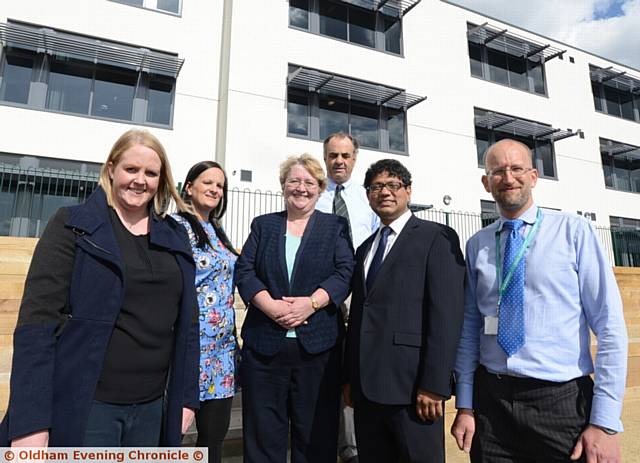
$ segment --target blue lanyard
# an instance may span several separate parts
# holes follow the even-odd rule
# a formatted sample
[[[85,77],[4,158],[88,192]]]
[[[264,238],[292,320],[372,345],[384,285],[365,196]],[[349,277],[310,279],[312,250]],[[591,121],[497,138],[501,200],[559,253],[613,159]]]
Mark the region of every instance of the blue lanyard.
[[[500,243],[500,230],[496,230],[495,234],[496,242],[495,246],[496,258],[496,277],[499,285],[498,298],[498,311],[499,309],[502,297],[512,277],[515,270],[523,256],[536,234],[542,221],[543,216],[540,208],[538,208],[536,216],[536,221],[526,237],[511,265],[505,277],[504,281],[501,282],[502,261]]]

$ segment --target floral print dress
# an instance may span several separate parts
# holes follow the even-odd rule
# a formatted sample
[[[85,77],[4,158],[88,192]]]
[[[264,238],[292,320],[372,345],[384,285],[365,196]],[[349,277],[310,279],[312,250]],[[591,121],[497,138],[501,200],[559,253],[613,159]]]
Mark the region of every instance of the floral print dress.
[[[237,343],[235,335],[235,314],[233,306],[235,286],[233,280],[234,267],[237,257],[222,244],[210,222],[200,222],[208,237],[212,247],[207,246],[205,250],[196,247],[197,237],[186,220],[179,215],[171,215],[187,230],[196,268],[195,284],[199,307],[200,362],[199,373],[200,401],[233,397],[236,386],[235,382],[236,352]]]

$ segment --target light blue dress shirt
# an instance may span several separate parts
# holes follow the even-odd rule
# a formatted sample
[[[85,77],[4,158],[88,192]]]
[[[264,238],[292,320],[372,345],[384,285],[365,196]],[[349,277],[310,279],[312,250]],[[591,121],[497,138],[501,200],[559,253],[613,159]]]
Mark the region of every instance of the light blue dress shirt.
[[[497,342],[497,335],[484,335],[484,317],[497,315],[498,285],[496,271],[496,232],[500,232],[500,243],[503,256],[507,230],[502,232],[504,217],[475,234],[466,245],[465,317],[456,362],[456,408],[473,408],[473,387],[474,373],[479,363],[493,373],[561,382],[594,373],[594,367],[590,351],[590,328],[596,336],[598,343],[595,364],[595,384],[590,423],[618,431],[623,429],[620,419],[625,386],[627,362],[627,335],[620,294],[612,269],[591,223],[582,217],[560,212],[544,210],[538,231],[525,255],[525,343],[515,354],[508,358]],[[537,208],[535,204],[520,217],[526,224],[522,231],[525,237],[536,220]]]
[[[356,183],[352,179],[342,184],[345,188],[341,193],[347,207],[354,248],[356,249],[370,236],[378,229],[380,222],[378,217],[370,207],[366,192],[363,186]],[[316,209],[328,213],[333,213],[333,204],[337,184],[329,178],[327,188],[321,195],[316,205]]]

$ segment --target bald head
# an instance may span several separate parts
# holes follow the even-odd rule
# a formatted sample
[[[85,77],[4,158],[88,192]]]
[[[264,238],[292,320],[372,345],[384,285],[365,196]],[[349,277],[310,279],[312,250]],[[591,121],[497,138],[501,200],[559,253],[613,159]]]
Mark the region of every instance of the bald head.
[[[502,215],[510,219],[517,218],[534,204],[531,193],[537,182],[538,175],[537,170],[533,168],[532,153],[528,147],[519,141],[508,139],[504,139],[490,146],[484,154],[484,162],[486,174],[482,176],[482,182],[487,192],[491,193],[499,207]]]
[[[530,148],[523,143],[512,139],[503,139],[489,146],[485,151],[483,155],[483,164],[485,167],[485,172],[489,172],[488,164],[493,162],[493,154],[497,152],[512,151],[525,154],[528,160],[528,164],[525,167],[533,168],[533,154]]]

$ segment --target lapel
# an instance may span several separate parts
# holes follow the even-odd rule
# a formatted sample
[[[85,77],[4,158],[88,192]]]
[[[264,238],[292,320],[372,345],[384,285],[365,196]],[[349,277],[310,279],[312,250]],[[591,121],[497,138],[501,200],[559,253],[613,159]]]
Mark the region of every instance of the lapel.
[[[359,254],[357,257],[357,263],[355,271],[358,273],[356,280],[361,287],[362,292],[366,297],[367,293],[365,274],[364,270],[366,258],[378,233],[379,229],[371,235],[359,248]]]
[[[289,283],[286,259],[286,242],[287,220],[287,215],[286,211],[279,212],[280,219],[277,231],[278,267],[280,279],[283,283],[284,294],[289,295]]]
[[[315,226],[318,220],[319,212],[315,210],[309,219],[304,231],[303,234],[300,245],[296,253],[291,279],[289,286],[289,289],[291,289],[292,283],[295,282],[297,271],[301,257],[304,253],[304,249],[309,240],[309,238],[312,234]]]
[[[376,277],[370,292],[367,296],[374,293],[379,288],[383,288],[387,285],[385,283],[386,277],[394,263],[402,253],[402,248],[406,246],[410,245],[410,241],[413,234],[419,225],[419,220],[412,215],[400,233],[396,238],[394,244],[385,258]]]

